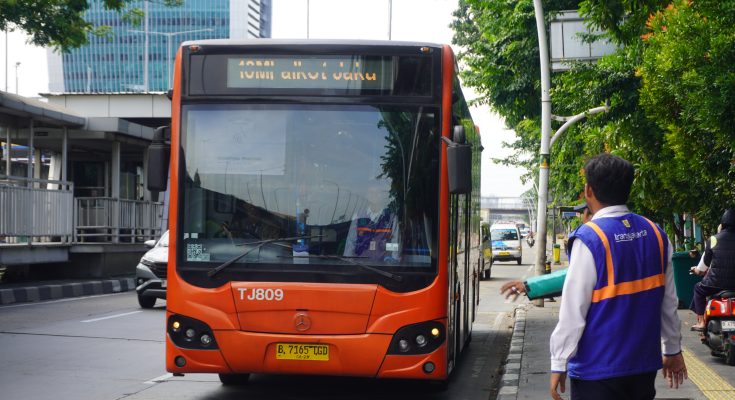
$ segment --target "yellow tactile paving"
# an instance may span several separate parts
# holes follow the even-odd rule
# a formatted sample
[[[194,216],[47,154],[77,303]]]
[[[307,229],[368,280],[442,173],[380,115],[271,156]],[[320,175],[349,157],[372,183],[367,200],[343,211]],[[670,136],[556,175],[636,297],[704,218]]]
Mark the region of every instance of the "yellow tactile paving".
[[[689,380],[696,385],[703,394],[710,400],[731,400],[735,399],[735,388],[716,373],[716,372],[701,361],[691,352],[687,349],[683,347],[682,351],[687,367]]]

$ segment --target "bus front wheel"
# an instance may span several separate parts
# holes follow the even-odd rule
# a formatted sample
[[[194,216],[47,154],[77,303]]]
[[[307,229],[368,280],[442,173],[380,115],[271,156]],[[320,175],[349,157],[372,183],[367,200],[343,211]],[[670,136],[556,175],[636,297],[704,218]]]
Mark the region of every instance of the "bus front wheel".
[[[219,379],[223,385],[242,385],[248,382],[250,374],[225,374],[219,373]]]

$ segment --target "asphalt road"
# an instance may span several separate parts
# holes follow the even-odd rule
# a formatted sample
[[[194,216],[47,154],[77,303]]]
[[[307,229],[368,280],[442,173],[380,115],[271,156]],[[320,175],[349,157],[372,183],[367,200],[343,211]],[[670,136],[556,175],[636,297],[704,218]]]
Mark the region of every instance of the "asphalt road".
[[[481,282],[481,300],[470,346],[459,362],[447,391],[439,392],[424,384],[404,381],[327,377],[254,375],[244,387],[223,387],[214,374],[193,374],[175,378],[164,370],[165,303],[159,300],[154,310],[139,309],[134,292],[0,307],[0,399],[68,399],[72,400],[143,399],[402,399],[489,399],[495,397],[499,372],[510,341],[513,306],[498,295],[499,287],[505,280],[522,276],[529,266],[512,263],[494,264],[491,280]],[[523,261],[531,262],[534,252],[526,250]]]
[[[524,248],[524,265],[501,262],[494,264],[491,280],[481,282],[481,301],[474,327],[473,340],[454,371],[448,391],[436,392],[425,385],[404,381],[327,377],[283,376],[254,375],[245,387],[223,387],[215,374],[192,374],[182,377],[173,377],[164,370],[165,305],[160,300],[156,309],[143,310],[138,307],[134,292],[0,307],[0,399],[62,400],[155,399],[409,399],[494,399],[498,389],[497,382],[510,339],[512,322],[511,315],[515,305],[497,295],[502,282],[527,275],[534,256],[533,249]],[[687,330],[694,319],[690,311],[682,310],[684,345],[697,359],[727,382],[735,382],[735,367],[726,366],[722,359],[711,357],[694,332]],[[707,374],[701,374],[698,386],[708,386]]]

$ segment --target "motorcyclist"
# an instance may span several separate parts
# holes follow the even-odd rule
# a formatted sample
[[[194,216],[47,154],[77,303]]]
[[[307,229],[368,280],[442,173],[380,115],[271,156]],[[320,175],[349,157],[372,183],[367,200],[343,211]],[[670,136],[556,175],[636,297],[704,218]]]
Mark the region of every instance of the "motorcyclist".
[[[735,209],[727,209],[723,214],[721,220],[721,231],[712,237],[706,245],[704,254],[700,266],[692,268],[692,272],[698,275],[704,275],[702,281],[694,285],[694,290],[692,302],[690,308],[697,316],[698,323],[692,326],[691,330],[704,331],[704,314],[708,297],[724,290],[735,290]]]

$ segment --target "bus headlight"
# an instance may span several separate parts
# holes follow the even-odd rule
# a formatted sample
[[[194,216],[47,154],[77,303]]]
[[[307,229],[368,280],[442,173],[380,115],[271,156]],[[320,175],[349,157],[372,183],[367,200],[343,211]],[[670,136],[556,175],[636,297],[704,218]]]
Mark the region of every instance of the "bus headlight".
[[[401,328],[394,334],[388,350],[388,354],[406,355],[425,354],[430,353],[437,349],[445,341],[446,333],[445,327],[441,322],[435,321],[427,321],[421,323],[405,326]]]
[[[216,341],[211,328],[203,322],[192,318],[179,315],[173,315],[169,317],[167,331],[168,335],[176,346],[187,349],[207,350],[218,349]]]

